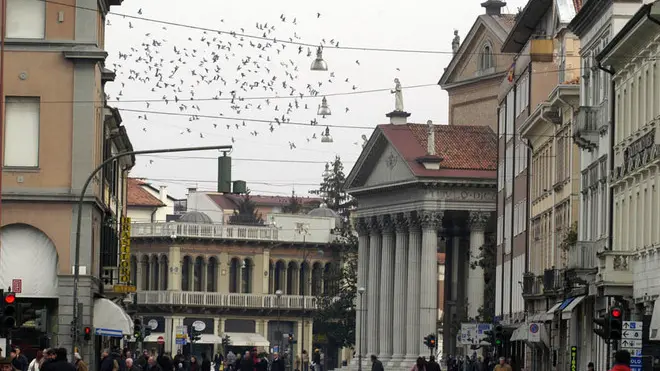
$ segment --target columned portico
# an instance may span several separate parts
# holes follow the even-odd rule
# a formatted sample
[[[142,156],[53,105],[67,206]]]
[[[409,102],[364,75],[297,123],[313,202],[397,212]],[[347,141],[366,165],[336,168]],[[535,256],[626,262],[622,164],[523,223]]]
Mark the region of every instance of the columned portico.
[[[346,180],[348,192],[357,199],[358,207],[355,225],[359,236],[358,286],[366,289],[363,299],[357,298],[358,317],[356,323],[356,357],[362,347],[363,369],[370,366],[369,356],[377,355],[387,369],[408,371],[420,354],[428,358],[429,350],[423,343],[423,338],[430,334],[438,336],[438,344],[444,343],[440,336],[455,336],[451,329],[443,329],[437,324],[440,317],[439,305],[447,306],[439,296],[438,258],[446,253],[439,237],[450,239],[455,236],[446,231],[470,231],[472,255],[478,256],[486,233],[494,230],[489,215],[495,210],[496,192],[496,137],[489,128],[424,125],[399,125],[395,124],[378,126]],[[468,304],[462,298],[476,298],[474,304],[476,312],[483,304],[484,274],[482,270],[460,269],[456,278],[464,283],[459,286],[461,291],[476,290],[476,294],[458,295],[459,301],[453,304],[464,309]],[[468,246],[456,243],[458,263],[467,266]],[[478,145],[456,143],[456,137],[473,139]],[[492,164],[485,164],[482,159],[493,157]],[[445,349],[444,354],[456,354],[455,349]],[[451,322],[460,322],[463,318],[455,318]],[[433,142],[440,150],[436,153]]]

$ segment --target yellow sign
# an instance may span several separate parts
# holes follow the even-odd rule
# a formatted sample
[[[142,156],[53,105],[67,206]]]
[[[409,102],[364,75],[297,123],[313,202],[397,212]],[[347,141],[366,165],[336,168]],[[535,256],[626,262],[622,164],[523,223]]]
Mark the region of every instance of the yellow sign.
[[[122,217],[121,222],[120,252],[119,261],[119,281],[121,284],[128,285],[130,284],[131,276],[131,271],[130,256],[131,248],[130,244],[131,228],[131,219],[128,217]]]
[[[113,287],[113,291],[116,293],[132,293],[136,292],[136,286],[124,285],[114,285]]]
[[[572,346],[570,350],[570,370],[572,371],[576,371],[578,370],[577,363],[577,348],[576,346]]]

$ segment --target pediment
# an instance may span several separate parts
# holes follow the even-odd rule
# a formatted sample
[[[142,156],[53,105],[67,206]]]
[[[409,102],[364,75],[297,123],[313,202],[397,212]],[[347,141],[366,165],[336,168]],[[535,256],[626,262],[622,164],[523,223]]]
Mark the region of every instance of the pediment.
[[[456,54],[445,71],[439,83],[443,88],[464,81],[472,80],[502,72],[508,68],[509,58],[502,58],[500,51],[503,41],[500,28],[494,29],[499,26],[490,23],[496,22],[487,16],[479,16],[476,20],[469,32],[461,44]],[[484,49],[488,45],[492,54],[492,67],[484,69],[481,62]]]
[[[373,188],[386,187],[414,180],[416,179],[409,167],[407,162],[378,129],[370,139],[347,179],[347,190],[359,188]]]

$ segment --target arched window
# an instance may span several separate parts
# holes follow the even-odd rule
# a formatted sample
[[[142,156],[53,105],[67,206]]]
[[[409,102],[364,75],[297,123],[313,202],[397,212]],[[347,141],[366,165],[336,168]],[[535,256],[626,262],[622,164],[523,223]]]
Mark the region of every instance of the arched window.
[[[482,50],[480,64],[480,70],[486,70],[494,66],[493,59],[493,55],[492,48],[490,44],[491,43],[487,43],[483,48]]]
[[[229,272],[229,289],[230,293],[238,293],[239,283],[238,275],[240,270],[240,260],[237,258],[232,258],[230,263]]]
[[[150,265],[149,256],[144,255],[146,256],[143,256],[141,261],[142,269],[142,289],[145,290],[149,290],[150,288],[149,281],[150,283]]]
[[[190,278],[191,259],[189,256],[185,256],[183,259],[181,270],[182,284],[182,291],[191,291]]]
[[[251,259],[245,259],[242,263],[241,270],[242,268],[242,275],[241,288],[242,293],[251,293],[252,285],[252,269],[253,263]]]
[[[208,262],[207,269],[207,283],[206,292],[217,292],[217,270],[218,262],[216,257],[211,257]]]
[[[131,283],[136,286],[137,286],[138,276],[137,278],[138,264],[137,257],[134,255],[132,255],[130,260],[131,264]]]
[[[166,255],[162,255],[160,259],[161,278],[160,283],[161,286],[160,290],[168,290],[169,262],[168,258]]]
[[[160,271],[159,258],[156,254],[151,257],[151,280],[150,289],[153,290],[159,290],[160,276]]]
[[[194,287],[193,291],[202,291],[203,271],[204,262],[202,257],[198,257],[195,259],[194,272]]]

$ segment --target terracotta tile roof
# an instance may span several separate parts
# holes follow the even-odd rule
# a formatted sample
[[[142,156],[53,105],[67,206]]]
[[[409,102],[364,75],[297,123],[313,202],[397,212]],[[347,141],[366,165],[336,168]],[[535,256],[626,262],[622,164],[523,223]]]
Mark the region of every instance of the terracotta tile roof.
[[[128,178],[127,197],[127,205],[130,206],[153,207],[160,207],[167,206],[163,203],[162,203],[158,197],[156,197],[143,188],[143,185],[146,185],[146,182],[140,179],[134,178]]]
[[[418,124],[394,125],[388,124],[379,126],[385,136],[407,162],[414,175],[421,177],[490,178],[495,178],[497,169],[497,138],[495,133],[487,126],[434,125],[436,154],[442,158],[439,170],[426,169],[423,165],[418,162],[419,158],[427,155],[428,125]]]
[[[235,209],[240,201],[245,196],[232,194],[219,194],[207,194],[209,198],[221,208],[225,210],[231,210]],[[273,196],[251,195],[251,199],[255,202],[256,206],[267,207],[275,207],[289,204],[290,197],[286,196]],[[313,197],[299,197],[300,201],[303,205],[312,206],[319,205],[322,201],[322,199]]]

